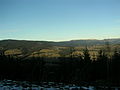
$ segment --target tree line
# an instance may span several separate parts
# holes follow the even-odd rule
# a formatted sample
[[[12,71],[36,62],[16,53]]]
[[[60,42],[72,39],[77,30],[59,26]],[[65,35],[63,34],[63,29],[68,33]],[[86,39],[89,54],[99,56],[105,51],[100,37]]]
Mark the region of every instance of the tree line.
[[[98,53],[97,58],[90,58],[89,50],[86,47],[83,51],[83,55],[79,55],[78,57],[73,56],[72,53],[73,51],[74,53],[74,48],[70,48],[69,53],[70,56],[68,57],[60,56],[62,57],[56,58],[37,57],[27,58],[17,58],[12,56],[8,56],[4,55],[4,52],[0,54],[0,78],[1,80],[5,79],[20,80],[20,81],[24,80],[38,82],[60,82],[65,83],[84,84],[105,85],[113,85],[117,86],[120,85],[120,51],[116,49],[114,52],[114,54],[110,56],[109,54],[109,50],[107,51],[103,50],[99,50]],[[50,59],[54,60],[52,62],[48,62],[52,60]]]

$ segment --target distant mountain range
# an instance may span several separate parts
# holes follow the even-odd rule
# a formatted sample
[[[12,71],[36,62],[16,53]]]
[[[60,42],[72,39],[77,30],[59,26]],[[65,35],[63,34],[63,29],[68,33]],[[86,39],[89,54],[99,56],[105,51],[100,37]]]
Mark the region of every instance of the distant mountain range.
[[[106,43],[113,44],[120,44],[120,38],[116,39],[109,39],[99,40],[93,39],[79,40],[64,41],[60,42],[48,41],[34,41],[20,40],[10,40],[12,39],[6,40],[0,40],[0,48],[4,48],[8,49],[19,48],[23,47],[24,48],[37,48],[35,49],[40,48],[45,48],[49,47],[47,48],[54,46],[67,46],[65,47],[74,46],[72,47],[80,46],[84,46],[99,45],[105,45]]]
[[[92,39],[80,40],[76,40],[66,41],[53,43],[54,45],[65,46],[83,46],[87,45],[85,46],[98,45],[105,45],[106,43],[113,44],[120,44],[120,38],[118,39],[106,39],[102,40]]]
[[[14,51],[17,52],[18,52],[19,49],[23,54],[30,53],[28,54],[44,49],[50,49],[56,47],[77,47],[86,46],[90,46],[105,45],[107,42],[107,44],[109,43],[111,45],[120,45],[120,38],[116,39],[112,39],[96,40],[89,39],[83,40],[78,40],[64,41],[60,42],[48,41],[35,41],[19,40],[0,40],[0,50],[3,51],[1,50],[5,51],[7,50],[18,49],[16,50]]]

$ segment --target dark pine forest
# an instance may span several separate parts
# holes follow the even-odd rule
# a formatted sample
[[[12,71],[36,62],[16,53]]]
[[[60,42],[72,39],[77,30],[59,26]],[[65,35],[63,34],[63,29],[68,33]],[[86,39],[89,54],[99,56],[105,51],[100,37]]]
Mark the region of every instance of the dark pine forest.
[[[71,47],[69,52],[70,56],[68,57],[64,57],[64,55],[60,57],[56,58],[40,57],[21,58],[14,57],[9,55],[5,55],[4,52],[1,52],[0,55],[0,78],[1,80],[6,79],[18,80],[20,81],[24,80],[34,82],[48,82],[52,81],[53,82],[72,83],[79,85],[85,84],[96,85],[104,85],[119,86],[120,84],[120,51],[116,49],[111,57],[109,54],[109,51],[101,50],[98,51],[98,53],[97,58],[90,58],[89,50],[86,47],[83,51],[83,55],[78,55],[80,56],[76,57],[71,53],[75,50]],[[47,62],[51,60],[53,61],[51,62]]]

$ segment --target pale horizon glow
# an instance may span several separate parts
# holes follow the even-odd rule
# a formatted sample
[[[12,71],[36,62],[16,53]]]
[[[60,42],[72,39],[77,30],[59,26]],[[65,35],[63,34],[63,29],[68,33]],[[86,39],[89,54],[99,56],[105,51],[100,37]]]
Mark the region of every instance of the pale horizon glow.
[[[46,40],[34,39],[20,39],[12,38],[8,38],[0,39],[1,40],[21,40],[34,41],[47,41],[56,42],[60,42],[64,41],[62,42],[66,41],[77,40],[98,40],[111,39],[120,39],[120,38],[116,37],[111,37],[113,38],[77,38],[71,39],[59,40]]]

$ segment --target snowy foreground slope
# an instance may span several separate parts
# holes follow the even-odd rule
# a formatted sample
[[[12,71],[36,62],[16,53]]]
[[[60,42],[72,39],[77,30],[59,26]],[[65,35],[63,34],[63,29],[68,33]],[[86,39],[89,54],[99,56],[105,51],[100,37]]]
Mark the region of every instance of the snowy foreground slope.
[[[46,83],[48,82],[44,82],[39,85],[33,84],[29,82],[25,81],[20,82],[20,81],[5,80],[1,81],[0,82],[0,90],[105,90],[108,89],[107,90],[110,90],[106,87],[107,88],[105,89],[105,87],[103,88],[104,87],[98,88],[93,87],[95,86],[91,86],[85,87],[86,86],[81,86],[71,85],[73,84],[66,85],[62,83],[58,83],[50,82]],[[120,88],[112,87],[112,90],[120,90]]]

